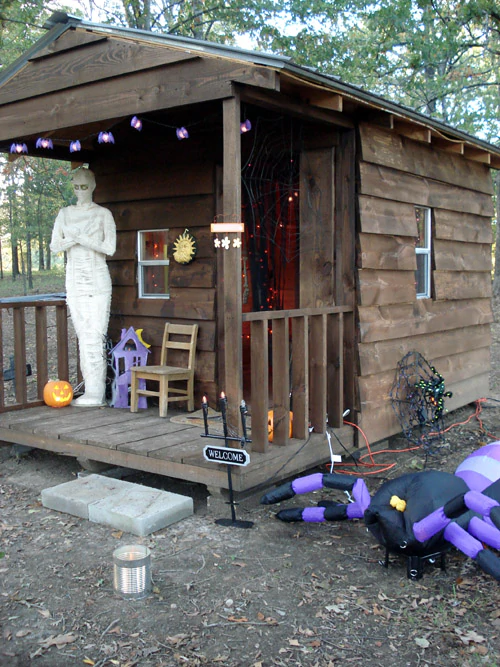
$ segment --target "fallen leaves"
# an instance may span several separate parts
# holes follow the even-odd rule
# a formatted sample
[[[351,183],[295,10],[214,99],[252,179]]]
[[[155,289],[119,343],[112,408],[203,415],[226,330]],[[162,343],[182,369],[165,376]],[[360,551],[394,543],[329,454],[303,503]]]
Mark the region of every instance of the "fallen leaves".
[[[427,648],[430,646],[430,642],[425,638],[420,637],[416,637],[414,640],[417,645],[421,648]]]
[[[32,633],[32,630],[28,629],[24,629],[16,632],[15,636],[17,637],[15,638],[21,638],[26,636]]]
[[[52,635],[46,639],[38,642],[42,648],[50,648],[51,646],[55,646],[59,649],[68,644],[75,642],[79,638],[73,634],[60,634],[58,635]]]
[[[469,630],[465,632],[459,628],[455,628],[455,632],[460,639],[464,644],[468,645],[472,643],[480,643],[485,642],[485,637],[477,633],[473,630]]]
[[[278,621],[274,618],[270,616],[265,616],[262,612],[258,612],[257,615],[257,619],[261,622],[265,623],[272,626],[274,625],[278,625]]]

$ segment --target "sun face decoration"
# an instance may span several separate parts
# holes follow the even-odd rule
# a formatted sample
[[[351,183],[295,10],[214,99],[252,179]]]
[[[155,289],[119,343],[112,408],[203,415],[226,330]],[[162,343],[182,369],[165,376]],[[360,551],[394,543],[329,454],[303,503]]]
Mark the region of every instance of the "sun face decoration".
[[[49,381],[45,386],[43,392],[43,399],[47,406],[57,408],[65,407],[71,403],[73,396],[73,390],[71,386],[67,381],[58,380],[56,381]]]
[[[173,257],[175,261],[181,264],[189,264],[194,258],[197,251],[196,239],[190,234],[188,229],[184,229],[186,230],[178,237],[174,243],[174,248]]]

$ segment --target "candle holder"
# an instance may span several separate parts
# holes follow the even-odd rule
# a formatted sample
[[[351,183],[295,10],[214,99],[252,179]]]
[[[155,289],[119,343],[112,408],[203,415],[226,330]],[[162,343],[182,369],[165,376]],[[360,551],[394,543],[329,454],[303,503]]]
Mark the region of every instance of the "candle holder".
[[[151,553],[148,547],[141,545],[123,545],[113,551],[114,576],[113,578],[114,590],[125,599],[139,599],[147,596],[151,590]]]
[[[246,443],[251,441],[247,436],[246,418],[247,412],[246,403],[242,401],[240,407],[240,412],[243,436],[240,438],[230,436],[228,431],[227,418],[227,396],[221,391],[220,404],[223,428],[223,435],[214,435],[209,433],[208,422],[208,401],[205,395],[202,400],[202,406],[205,432],[201,437],[223,440],[226,448],[229,448],[229,442],[234,441],[239,442],[243,450]],[[243,528],[250,528],[255,524],[250,521],[245,521],[236,519],[234,494],[232,482],[232,475],[231,464],[226,464],[228,480],[229,499],[229,503],[231,510],[231,519],[222,518],[214,521],[219,525]]]

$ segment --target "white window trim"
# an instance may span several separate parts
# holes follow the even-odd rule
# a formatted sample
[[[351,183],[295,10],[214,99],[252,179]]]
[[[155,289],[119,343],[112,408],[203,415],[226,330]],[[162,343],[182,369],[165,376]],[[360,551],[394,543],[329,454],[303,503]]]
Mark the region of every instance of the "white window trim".
[[[423,206],[419,206],[415,207],[425,211],[424,228],[425,226],[425,235],[427,243],[424,247],[416,247],[415,249],[416,255],[423,255],[427,257],[427,261],[425,263],[425,271],[424,275],[425,291],[416,295],[418,299],[431,298],[431,260],[432,242],[431,229],[432,231],[431,222],[431,209]]]
[[[139,230],[137,236],[137,247],[138,269],[138,297],[141,299],[170,299],[169,285],[165,286],[168,292],[163,294],[145,294],[144,290],[143,267],[152,266],[169,266],[170,263],[168,259],[162,260],[143,260],[141,256],[142,243],[141,242],[141,236],[149,232],[166,232],[168,236],[168,229],[147,229],[145,230]]]

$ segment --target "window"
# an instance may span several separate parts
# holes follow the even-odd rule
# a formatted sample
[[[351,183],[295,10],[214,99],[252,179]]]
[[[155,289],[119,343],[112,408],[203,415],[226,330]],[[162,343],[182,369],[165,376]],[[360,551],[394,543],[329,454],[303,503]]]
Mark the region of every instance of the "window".
[[[147,230],[138,232],[138,270],[139,298],[169,298],[169,261],[167,257],[168,239],[168,229],[161,230]]]
[[[423,207],[415,207],[415,211],[418,235],[415,244],[417,267],[415,274],[415,279],[417,298],[430,298],[431,294],[431,209]]]

